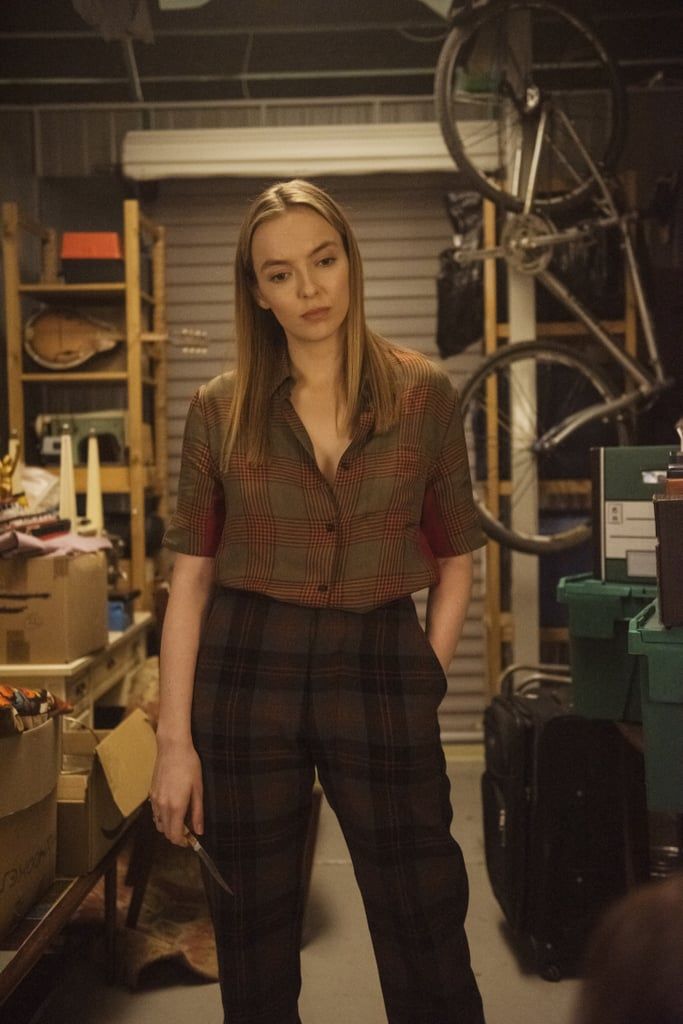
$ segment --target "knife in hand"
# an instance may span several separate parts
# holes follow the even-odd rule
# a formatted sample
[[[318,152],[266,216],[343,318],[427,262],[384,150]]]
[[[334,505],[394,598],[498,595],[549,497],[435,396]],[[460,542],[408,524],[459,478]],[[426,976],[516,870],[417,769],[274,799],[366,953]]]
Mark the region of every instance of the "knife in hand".
[[[224,879],[221,873],[210,856],[197,837],[185,824],[184,826],[184,834],[189,846],[198,856],[216,883],[224,889],[229,894],[234,896],[234,892]]]

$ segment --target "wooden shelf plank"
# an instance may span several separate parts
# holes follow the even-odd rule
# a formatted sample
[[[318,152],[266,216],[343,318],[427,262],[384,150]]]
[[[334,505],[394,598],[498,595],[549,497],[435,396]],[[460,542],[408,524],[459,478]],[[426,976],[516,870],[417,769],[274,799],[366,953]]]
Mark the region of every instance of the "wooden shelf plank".
[[[46,299],[62,297],[85,298],[104,298],[114,296],[125,296],[126,282],[71,283],[49,283],[41,282],[20,284],[19,289],[20,293]]]
[[[568,627],[540,627],[540,638],[542,642],[550,643],[565,644],[569,644],[569,631]]]
[[[537,337],[590,337],[590,333],[584,324],[575,321],[537,323]],[[601,326],[610,334],[626,334],[626,322],[622,320],[601,322]],[[496,333],[498,338],[506,340],[509,336],[509,327],[507,323],[498,323]]]
[[[53,283],[40,282],[20,284],[19,293],[44,299],[58,299],[64,297],[82,301],[105,300],[112,297],[125,297],[126,282],[67,283]],[[153,295],[141,290],[139,294],[141,300],[150,306],[154,306],[156,301]]]
[[[23,382],[62,383],[85,382],[98,382],[127,381],[127,375],[126,371],[73,371],[67,372],[59,371],[51,372],[30,372],[22,373],[21,378]]]
[[[21,380],[26,383],[60,383],[87,382],[95,383],[100,382],[127,382],[128,374],[124,371],[78,371],[68,372],[54,371],[52,372],[30,372],[22,373]],[[158,387],[158,381],[150,375],[144,375],[141,379],[143,384],[153,387]]]
[[[117,465],[105,464],[100,467],[102,489],[103,493],[131,493],[130,467],[126,464]],[[86,493],[87,487],[87,468],[83,466],[75,466],[74,470],[75,488],[77,493]],[[143,466],[144,486],[150,488],[156,486],[156,467],[152,465]],[[59,475],[59,466],[46,466],[45,469],[57,476]]]
[[[587,479],[560,479],[556,480],[540,480],[538,483],[540,496],[557,495],[574,495],[589,496],[591,492],[591,481]],[[499,479],[498,484],[498,493],[502,496],[510,496],[512,492],[512,486],[509,480]]]

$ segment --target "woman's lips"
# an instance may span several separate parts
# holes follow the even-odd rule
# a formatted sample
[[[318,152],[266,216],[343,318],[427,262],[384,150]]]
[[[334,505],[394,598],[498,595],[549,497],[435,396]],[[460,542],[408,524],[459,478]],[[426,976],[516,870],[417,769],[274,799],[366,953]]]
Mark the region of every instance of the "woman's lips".
[[[307,313],[303,314],[303,318],[307,320],[319,320],[324,318],[328,315],[330,307],[321,307],[308,311]]]

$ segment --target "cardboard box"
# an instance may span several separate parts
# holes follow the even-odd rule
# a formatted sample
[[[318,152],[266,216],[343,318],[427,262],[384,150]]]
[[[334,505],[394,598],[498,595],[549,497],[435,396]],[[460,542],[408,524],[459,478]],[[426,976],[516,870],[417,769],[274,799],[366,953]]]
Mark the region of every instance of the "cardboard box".
[[[156,737],[150,722],[140,709],[136,709],[112,731],[65,730],[63,766],[58,785],[58,837],[57,870],[60,876],[73,876],[86,873],[96,866],[125,829],[127,820],[148,796],[156,753]]]
[[[37,664],[70,662],[106,645],[108,640],[107,569],[104,551],[73,556],[51,555],[32,557],[17,557],[0,560],[0,661],[8,664],[25,663]]]
[[[60,765],[61,718],[52,718],[39,727],[15,735],[0,738],[0,763],[2,767],[2,784],[0,788],[0,936],[12,929],[50,886],[55,876],[57,840],[57,783]]]

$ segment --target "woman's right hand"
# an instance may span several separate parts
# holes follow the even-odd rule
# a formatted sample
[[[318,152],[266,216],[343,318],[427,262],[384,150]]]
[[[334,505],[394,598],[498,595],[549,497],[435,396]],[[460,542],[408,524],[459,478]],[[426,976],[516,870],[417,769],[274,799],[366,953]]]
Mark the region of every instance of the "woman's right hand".
[[[184,834],[185,820],[188,819],[192,830],[198,835],[203,834],[203,791],[201,765],[197,752],[191,742],[160,741],[157,737],[158,748],[150,793],[153,817],[157,830],[173,843],[182,846],[188,845]]]

